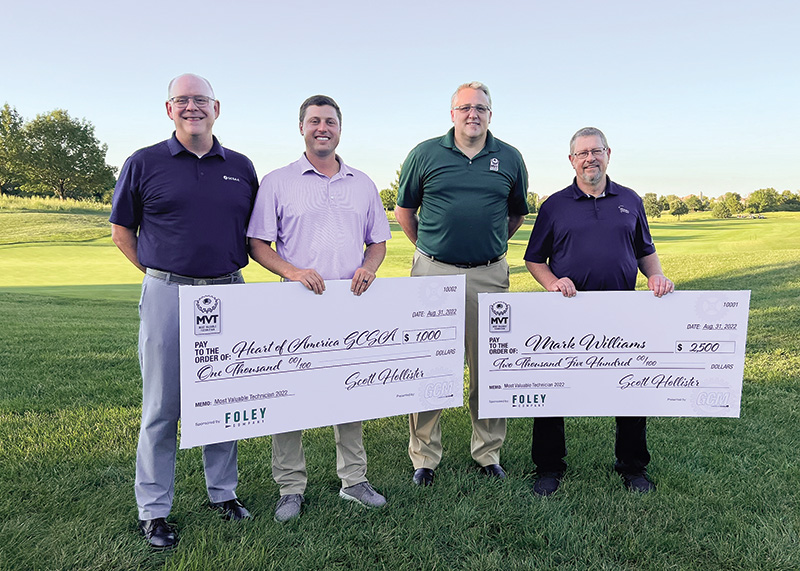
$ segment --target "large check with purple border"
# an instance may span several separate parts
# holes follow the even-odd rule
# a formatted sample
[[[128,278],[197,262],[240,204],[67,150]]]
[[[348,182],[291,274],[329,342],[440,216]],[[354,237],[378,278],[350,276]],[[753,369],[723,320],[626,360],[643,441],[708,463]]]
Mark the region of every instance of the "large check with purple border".
[[[268,283],[204,286],[180,286],[181,448],[421,411],[463,406],[465,280],[463,275],[407,278],[378,278],[361,297],[350,293],[350,280],[326,281],[326,292],[317,296],[298,283]]]
[[[581,292],[569,299],[556,292],[479,294],[479,418],[557,416],[672,416],[739,417],[740,410],[750,291],[677,291],[657,299],[651,292]]]

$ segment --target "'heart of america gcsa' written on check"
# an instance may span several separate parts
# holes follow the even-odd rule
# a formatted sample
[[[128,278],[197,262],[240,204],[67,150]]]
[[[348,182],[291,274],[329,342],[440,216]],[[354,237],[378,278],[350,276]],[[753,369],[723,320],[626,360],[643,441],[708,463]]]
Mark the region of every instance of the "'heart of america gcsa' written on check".
[[[479,294],[479,418],[567,416],[654,416],[739,417],[740,410],[750,291],[677,291],[657,299],[650,291],[580,292],[570,299],[557,292],[495,293]]]
[[[401,278],[378,278],[362,296],[352,295],[349,280],[327,280],[325,293],[318,296],[299,283],[265,283],[180,287],[181,448],[199,445],[463,405],[465,279],[463,275]]]

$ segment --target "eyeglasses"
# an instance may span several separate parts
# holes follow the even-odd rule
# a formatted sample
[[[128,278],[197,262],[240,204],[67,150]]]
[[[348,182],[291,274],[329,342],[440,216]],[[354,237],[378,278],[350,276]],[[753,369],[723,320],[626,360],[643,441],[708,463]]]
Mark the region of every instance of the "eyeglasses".
[[[585,151],[581,151],[573,154],[573,156],[579,159],[584,159],[588,158],[589,154],[596,158],[601,158],[607,149],[604,147],[601,148],[598,148]]]
[[[200,96],[178,96],[170,98],[169,100],[176,108],[184,108],[188,106],[190,100],[192,100],[197,107],[205,107],[209,105],[215,99],[207,96],[198,95]]]
[[[492,111],[490,107],[483,105],[472,105],[467,104],[456,107],[453,107],[452,109],[461,113],[468,114],[472,108],[478,113],[482,115],[488,113],[486,112]]]

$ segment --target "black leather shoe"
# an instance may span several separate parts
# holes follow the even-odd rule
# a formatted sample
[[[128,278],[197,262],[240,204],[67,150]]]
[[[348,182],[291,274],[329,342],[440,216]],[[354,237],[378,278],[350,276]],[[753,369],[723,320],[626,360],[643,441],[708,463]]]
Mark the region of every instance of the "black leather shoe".
[[[624,486],[630,491],[643,493],[647,493],[655,490],[656,486],[649,478],[644,470],[643,472],[636,472],[632,473],[624,472],[620,474],[623,480]]]
[[[413,478],[413,483],[417,485],[424,486],[431,486],[433,482],[434,476],[434,470],[427,468],[419,468],[414,471]]]
[[[177,537],[173,528],[166,522],[165,518],[156,518],[148,520],[139,520],[138,527],[152,548],[160,550],[169,549],[173,548],[177,543]]]
[[[238,498],[233,499],[218,503],[210,503],[210,507],[220,512],[224,520],[240,520],[249,519],[252,517],[249,511],[246,509]]]
[[[538,474],[533,487],[534,494],[541,496],[549,496],[555,493],[557,490],[563,477],[563,473],[557,472],[543,472]]]
[[[501,465],[497,464],[491,464],[480,468],[481,474],[492,477],[495,477],[499,479],[506,479],[506,474]]]

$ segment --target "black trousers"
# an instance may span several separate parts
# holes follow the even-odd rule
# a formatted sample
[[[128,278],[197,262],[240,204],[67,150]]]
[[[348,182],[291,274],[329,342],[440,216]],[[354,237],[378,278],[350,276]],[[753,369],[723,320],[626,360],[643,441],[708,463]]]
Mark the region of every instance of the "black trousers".
[[[565,439],[564,418],[558,417],[541,417],[534,419],[532,443],[532,459],[539,472],[565,472],[567,464],[564,459],[567,453]],[[650,455],[647,449],[646,436],[646,417],[616,417],[616,430],[615,453],[616,457],[615,470],[619,472],[639,472],[645,469],[650,460]]]

